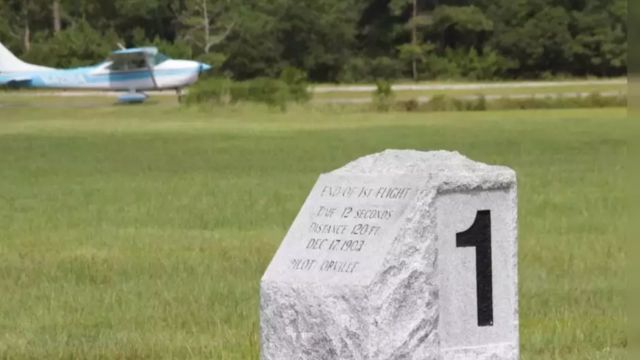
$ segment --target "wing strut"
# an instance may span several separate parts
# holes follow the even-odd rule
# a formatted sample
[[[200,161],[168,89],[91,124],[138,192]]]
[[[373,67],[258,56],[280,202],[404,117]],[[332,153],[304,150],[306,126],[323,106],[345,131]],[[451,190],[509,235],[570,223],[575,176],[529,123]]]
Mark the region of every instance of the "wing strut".
[[[158,89],[158,85],[153,71],[153,68],[149,60],[149,56],[145,54],[144,59],[145,59],[145,63],[149,72],[155,89]]]

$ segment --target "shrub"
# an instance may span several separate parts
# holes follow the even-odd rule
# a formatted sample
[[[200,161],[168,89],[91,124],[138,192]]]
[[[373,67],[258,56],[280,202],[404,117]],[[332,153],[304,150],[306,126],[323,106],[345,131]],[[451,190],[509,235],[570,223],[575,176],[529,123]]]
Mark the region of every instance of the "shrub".
[[[207,79],[203,79],[190,88],[186,100],[187,104],[207,103],[219,105],[232,104],[240,102],[252,102],[263,103],[271,107],[277,107],[284,111],[287,109],[287,102],[292,101],[304,101],[305,95],[303,92],[307,92],[306,85],[302,85],[298,77],[293,77],[298,79],[293,89],[294,94],[292,94],[292,88],[284,81],[279,79],[265,78],[260,78],[239,82],[235,82],[226,78],[214,77]]]
[[[429,111],[485,111],[489,107],[485,95],[480,95],[474,98],[455,98],[444,95],[434,95],[424,108]]]
[[[311,98],[311,94],[308,89],[309,86],[307,73],[299,69],[292,67],[287,67],[280,73],[280,79],[288,86],[289,94],[292,100],[296,102],[301,103],[308,102]]]
[[[376,89],[373,94],[373,102],[374,106],[377,111],[389,111],[392,106],[394,102],[394,96],[392,88],[392,84],[388,81],[384,80],[378,80],[376,83]]]
[[[487,101],[485,96],[481,94],[477,98],[474,108],[475,111],[483,111],[487,110]]]
[[[502,76],[505,71],[515,66],[494,51],[489,49],[485,49],[482,54],[474,49],[468,50],[459,49],[455,50],[450,49],[446,49],[443,54],[430,54],[425,57],[424,64],[420,64],[419,71],[425,78],[461,79],[490,80]]]
[[[608,99],[600,94],[601,93],[594,92],[589,95],[585,100],[594,107],[604,107],[608,104],[610,99]]]
[[[211,78],[207,79],[204,79],[200,81],[195,85],[189,88],[186,98],[186,104],[206,103],[223,104],[228,102],[232,83],[231,80],[224,78]]]
[[[389,81],[401,77],[401,70],[402,66],[397,60],[387,57],[378,57],[371,60],[370,59],[369,76],[375,79],[383,79]]]
[[[349,60],[343,68],[338,81],[345,83],[368,82],[372,81],[375,79],[385,79],[387,80],[396,79],[402,76],[402,64],[398,60],[387,57],[379,57],[371,59],[359,57],[356,57]]]
[[[420,105],[418,101],[415,99],[412,99],[401,102],[400,105],[401,105],[403,110],[409,112],[413,112],[418,110]]]
[[[339,81],[345,83],[352,83],[362,81],[366,81],[369,76],[368,72],[367,59],[358,57],[350,59],[343,68],[339,77]]]
[[[462,97],[456,98],[441,94],[435,95],[427,102],[421,104],[415,100],[401,101],[395,104],[394,109],[398,111],[472,111],[499,110],[505,110],[550,109],[583,108],[623,107],[627,106],[627,99],[625,95],[615,96],[605,96],[595,93],[588,96],[582,97],[566,97],[550,95],[543,97],[510,98],[506,97],[495,100],[488,100],[484,95],[480,95],[473,97]]]
[[[242,101],[264,103],[271,107],[279,107],[282,111],[286,110],[288,100],[291,98],[287,84],[283,81],[278,79],[264,78],[256,78],[256,79],[232,83],[229,93],[230,93],[230,103],[237,103]]]
[[[540,109],[563,108],[592,108],[615,107],[622,107],[627,106],[627,100],[626,96],[610,96],[606,97],[595,93],[585,97],[555,97],[537,98],[533,97],[525,99],[514,99],[504,98],[491,102],[487,104],[489,109],[501,110],[506,109]]]
[[[261,102],[266,104],[271,107],[279,107],[282,111],[286,111],[287,102],[289,98],[289,93],[287,84],[281,80],[277,79],[266,78],[259,78],[249,81],[248,93],[250,101]]]
[[[450,79],[462,79],[461,71],[456,63],[447,59],[446,57],[432,54],[425,58],[424,63],[419,69],[419,73],[421,74],[421,78],[423,77],[429,79],[445,78]]]
[[[250,101],[249,94],[249,84],[248,80],[243,82],[235,82],[231,85],[230,90],[230,103],[235,104],[241,101]]]
[[[445,95],[434,95],[426,105],[424,110],[435,111],[452,111],[457,110],[454,103],[454,99],[451,98]]]

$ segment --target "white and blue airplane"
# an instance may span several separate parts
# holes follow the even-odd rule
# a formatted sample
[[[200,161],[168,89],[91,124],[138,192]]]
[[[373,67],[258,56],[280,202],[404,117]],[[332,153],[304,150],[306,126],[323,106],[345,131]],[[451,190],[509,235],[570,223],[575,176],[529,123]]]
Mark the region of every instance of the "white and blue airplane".
[[[158,52],[157,48],[150,47],[123,49],[115,51],[102,63],[92,66],[67,69],[58,69],[25,63],[19,59],[4,46],[0,42],[0,86],[72,90],[98,90],[124,92],[119,98],[120,102],[130,103],[143,102],[148,97],[143,91],[174,89],[181,98],[182,89],[196,82],[201,74],[211,69],[211,66],[200,62],[188,60],[174,60]]]

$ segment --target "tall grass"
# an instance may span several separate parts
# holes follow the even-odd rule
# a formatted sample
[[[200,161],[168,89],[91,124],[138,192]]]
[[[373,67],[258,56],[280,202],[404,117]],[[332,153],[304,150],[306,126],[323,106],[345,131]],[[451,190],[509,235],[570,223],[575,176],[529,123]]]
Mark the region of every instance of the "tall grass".
[[[625,175],[622,162],[633,136],[623,109],[501,112],[433,113],[334,113],[318,111],[262,112],[246,107],[204,113],[195,109],[168,107],[160,104],[141,107],[57,108],[1,108],[0,126],[0,358],[23,359],[113,358],[144,359],[178,358],[239,360],[258,359],[258,280],[319,173],[329,171],[357,157],[388,148],[454,149],[480,161],[510,165],[518,171],[520,203],[520,311],[523,359],[618,359],[626,346],[623,305],[625,257],[619,220],[627,215],[627,195],[620,185]]]

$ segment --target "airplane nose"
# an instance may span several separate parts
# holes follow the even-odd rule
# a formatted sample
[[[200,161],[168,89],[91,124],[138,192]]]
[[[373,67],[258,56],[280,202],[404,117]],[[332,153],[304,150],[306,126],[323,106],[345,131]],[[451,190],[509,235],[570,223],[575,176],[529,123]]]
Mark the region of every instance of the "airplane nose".
[[[200,63],[199,68],[199,72],[202,73],[208,71],[212,68],[211,66],[205,63]]]

